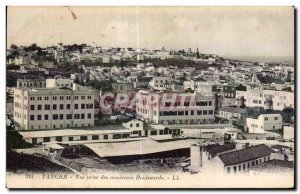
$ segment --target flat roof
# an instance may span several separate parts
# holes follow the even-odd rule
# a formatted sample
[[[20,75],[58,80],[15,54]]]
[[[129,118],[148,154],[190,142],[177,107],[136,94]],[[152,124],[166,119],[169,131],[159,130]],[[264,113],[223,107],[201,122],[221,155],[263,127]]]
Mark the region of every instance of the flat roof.
[[[196,142],[196,140],[179,140],[168,142],[158,142],[149,138],[144,140],[118,143],[102,143],[86,144],[84,145],[88,147],[101,157],[127,156],[132,155],[141,155],[169,151],[174,150],[188,148],[192,145],[191,144]]]
[[[132,131],[128,129],[109,130],[92,130],[74,129],[60,129],[58,130],[52,130],[34,131],[26,131],[18,132],[26,139],[30,138],[47,137],[66,136],[70,136],[89,135],[97,135],[104,134],[123,133],[129,133]]]

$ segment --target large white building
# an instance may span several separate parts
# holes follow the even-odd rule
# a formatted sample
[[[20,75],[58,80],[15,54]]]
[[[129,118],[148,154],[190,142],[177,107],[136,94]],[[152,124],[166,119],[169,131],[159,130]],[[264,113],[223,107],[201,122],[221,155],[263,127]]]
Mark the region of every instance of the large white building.
[[[169,93],[154,93],[150,91],[140,90],[138,93],[138,100],[136,104],[136,109],[137,115],[141,117],[146,121],[151,123],[160,124],[194,124],[209,123],[213,122],[215,117],[214,114],[215,104],[215,100],[214,96],[205,96],[198,93],[177,93],[173,92]],[[153,103],[151,95],[158,95],[158,103]],[[174,99],[174,103],[170,102],[170,99]],[[184,98],[183,95],[187,95]]]
[[[150,86],[155,89],[165,89],[170,82],[171,81],[169,77],[162,77],[154,76],[152,80],[149,83]]]
[[[29,88],[23,87],[14,89],[14,118],[16,126],[19,130],[29,130],[50,129],[94,126],[94,91],[88,88],[78,85],[67,79],[46,79],[46,87],[42,88]]]
[[[256,107],[271,108],[275,110],[282,110],[287,107],[294,108],[294,92],[290,91],[278,90],[264,90],[261,86],[253,85],[248,85],[246,91],[236,91],[236,98],[241,98],[239,97],[243,96],[245,100],[245,105],[248,107]]]
[[[279,114],[262,114],[257,117],[259,118],[248,118],[246,119],[246,123],[247,129],[249,133],[264,133],[267,131],[277,130],[282,129],[282,116]]]

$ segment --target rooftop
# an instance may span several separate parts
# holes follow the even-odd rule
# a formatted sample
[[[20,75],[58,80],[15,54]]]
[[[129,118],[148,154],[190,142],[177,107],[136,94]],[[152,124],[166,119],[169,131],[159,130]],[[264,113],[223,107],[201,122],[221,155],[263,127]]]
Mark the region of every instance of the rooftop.
[[[264,172],[289,172],[293,171],[294,165],[295,164],[291,161],[280,160],[274,159],[258,165],[251,168],[251,170],[255,171]]]
[[[230,144],[218,145],[214,146],[211,148],[207,149],[207,153],[208,152],[213,156],[214,156],[220,153],[235,149],[236,148],[236,144],[232,143],[228,143]]]
[[[253,146],[245,149],[239,150],[232,152],[220,155],[219,156],[219,157],[224,164],[226,166],[233,165],[252,160],[269,155],[273,152],[273,150],[264,144],[260,144],[260,145]]]

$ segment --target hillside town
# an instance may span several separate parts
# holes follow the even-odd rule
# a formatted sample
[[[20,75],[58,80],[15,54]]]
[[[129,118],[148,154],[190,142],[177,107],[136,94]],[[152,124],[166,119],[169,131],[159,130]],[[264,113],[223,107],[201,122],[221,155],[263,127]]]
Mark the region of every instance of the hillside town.
[[[203,54],[200,48],[187,48],[179,50],[169,50],[164,47],[152,49],[111,47],[105,48],[94,43],[66,45],[60,44],[43,48],[36,44],[23,46],[12,44],[6,51],[6,103],[7,137],[7,158],[16,162],[7,164],[8,171],[17,173],[25,170],[35,162],[35,168],[30,170],[41,172],[59,170],[83,174],[109,171],[160,171],[164,172],[175,171],[200,175],[206,172],[229,174],[246,174],[253,175],[260,174],[285,173],[293,176],[294,164],[295,80],[295,68],[293,63],[286,61],[255,62],[223,57],[213,54]]]

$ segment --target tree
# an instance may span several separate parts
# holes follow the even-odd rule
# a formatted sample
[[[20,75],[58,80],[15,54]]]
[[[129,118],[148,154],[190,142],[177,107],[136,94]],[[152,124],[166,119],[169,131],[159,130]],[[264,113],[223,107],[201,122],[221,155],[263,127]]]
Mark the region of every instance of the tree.
[[[18,46],[14,44],[11,44],[10,49],[11,50],[17,50],[18,48]]]
[[[15,126],[11,117],[7,118],[10,119],[10,124],[6,126],[6,140],[7,150],[21,148],[27,148],[32,147],[32,144],[29,143],[24,141],[23,136],[18,133],[18,131],[16,131]]]

